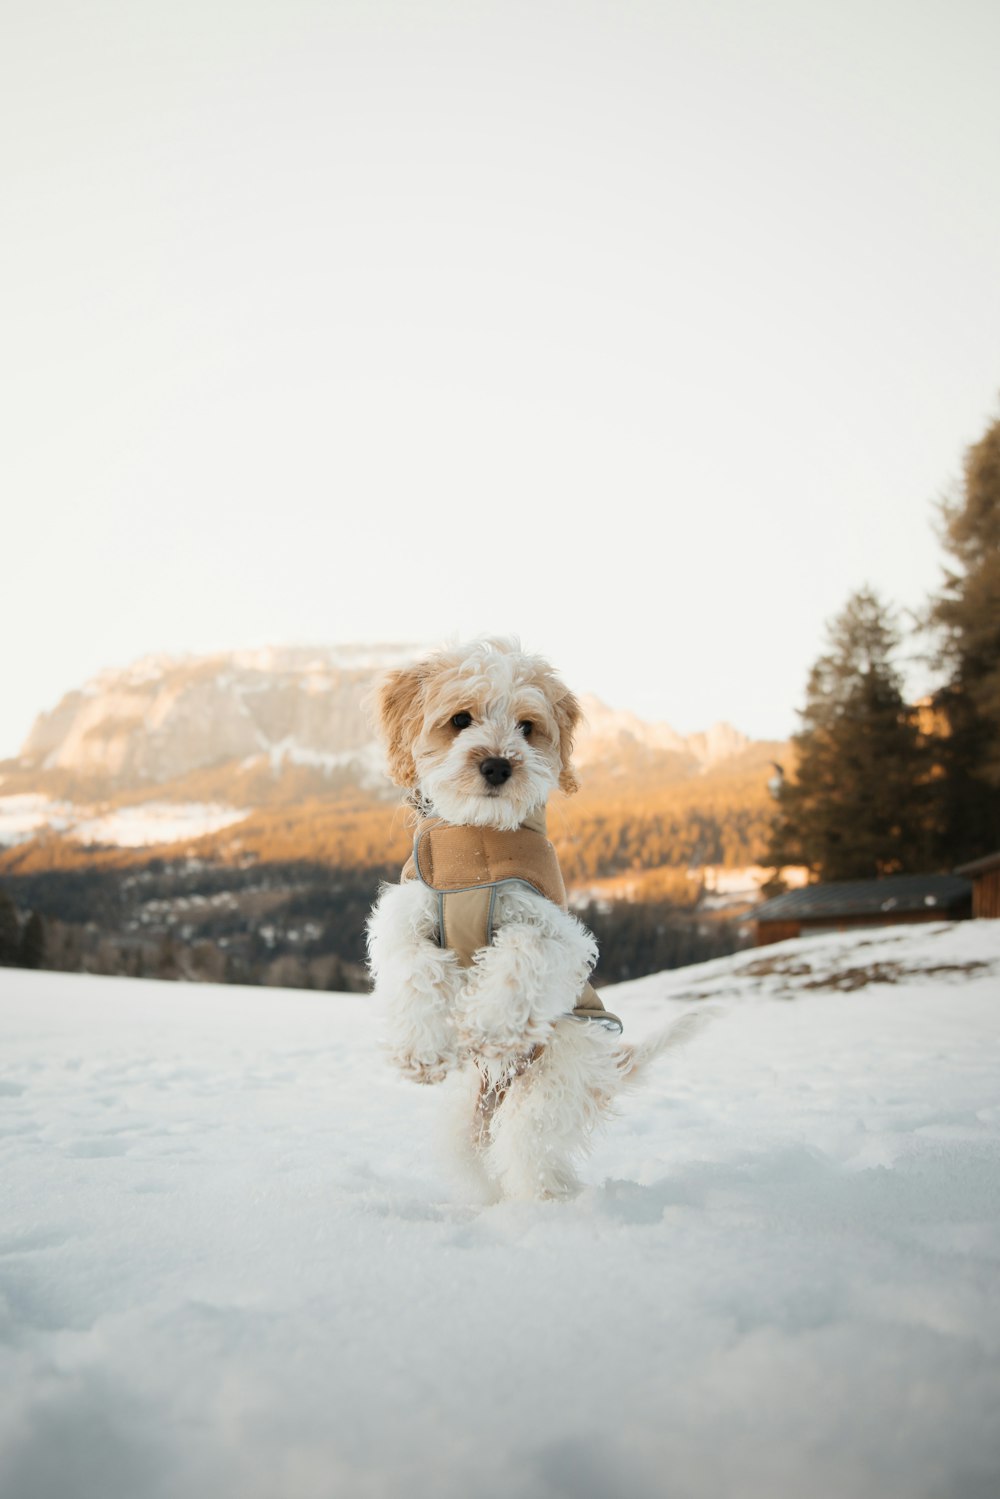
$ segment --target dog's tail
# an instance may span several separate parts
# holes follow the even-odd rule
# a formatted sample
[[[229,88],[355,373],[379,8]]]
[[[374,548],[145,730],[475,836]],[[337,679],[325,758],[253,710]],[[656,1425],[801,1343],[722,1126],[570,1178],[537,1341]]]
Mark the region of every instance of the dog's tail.
[[[626,1044],[620,1048],[623,1058],[621,1063],[622,1081],[625,1087],[645,1080],[645,1074],[650,1064],[666,1052],[687,1044],[703,1029],[713,1016],[712,1010],[700,1009],[687,1011],[672,1023],[645,1040],[634,1045]]]

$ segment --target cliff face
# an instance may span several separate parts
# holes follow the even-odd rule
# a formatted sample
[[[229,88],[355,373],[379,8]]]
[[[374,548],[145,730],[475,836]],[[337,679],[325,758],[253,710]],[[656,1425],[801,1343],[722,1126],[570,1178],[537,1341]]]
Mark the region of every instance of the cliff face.
[[[688,762],[691,770],[701,771],[740,754],[750,746],[752,741],[729,723],[720,722],[705,732],[683,736],[666,723],[649,723],[631,712],[611,709],[591,694],[581,698],[585,721],[579,740],[577,757],[580,763],[611,766],[615,761],[628,761],[639,757],[647,760],[673,756],[676,763]]]
[[[40,714],[19,755],[21,768],[72,773],[83,781],[96,777],[118,790],[138,789],[172,781],[196,771],[236,761],[243,765],[270,758],[276,769],[284,760],[326,768],[343,767],[356,758],[360,767],[371,764],[371,737],[362,703],[379,670],[409,654],[405,647],[327,649],[293,648],[184,658],[148,657],[122,670],[103,672],[79,690],[68,693],[51,712]]]
[[[77,800],[126,794],[132,800],[161,786],[185,787],[185,795],[256,805],[266,784],[268,801],[284,782],[290,799],[349,784],[378,790],[385,780],[364,704],[381,670],[416,656],[418,648],[399,644],[349,647],[289,647],[182,657],[153,656],[101,673],[37,718],[18,759],[4,764],[7,793],[38,790]],[[585,721],[578,736],[577,759],[593,779],[643,773],[674,780],[696,775],[746,750],[751,742],[730,725],[720,723],[706,733],[684,737],[666,724],[649,724],[633,713],[610,709],[597,698],[584,697]]]

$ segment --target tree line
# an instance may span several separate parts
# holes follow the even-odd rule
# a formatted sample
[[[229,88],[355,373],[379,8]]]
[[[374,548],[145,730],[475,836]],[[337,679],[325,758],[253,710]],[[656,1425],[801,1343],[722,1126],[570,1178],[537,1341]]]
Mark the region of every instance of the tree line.
[[[899,653],[903,634],[898,610],[867,586],[855,592],[827,629],[827,647],[809,672],[800,731],[793,737],[798,769],[780,782],[767,859],[777,871],[790,864],[805,864],[819,880],[841,880],[948,869],[1000,849],[1000,418],[965,452],[960,489],[940,507],[940,536],[947,558],[942,585],[927,603],[916,625],[927,643],[922,659],[939,677],[940,685],[916,706],[907,702]]]
[[[23,920],[10,896],[0,886],[0,966],[35,968],[43,967],[46,951],[46,926],[40,913],[36,910],[29,911]]]

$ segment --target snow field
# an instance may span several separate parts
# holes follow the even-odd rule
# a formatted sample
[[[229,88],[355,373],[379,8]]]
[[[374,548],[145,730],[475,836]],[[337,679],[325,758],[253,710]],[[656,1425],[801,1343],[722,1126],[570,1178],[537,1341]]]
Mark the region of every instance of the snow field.
[[[396,1078],[380,1055],[381,1016],[368,998],[0,970],[0,1492],[8,1499],[201,1499],[325,1499],[329,1496],[626,1496],[835,1496],[839,1499],[987,1499],[1000,1487],[1000,922],[892,929],[788,943],[621,986],[606,995],[634,1039],[696,1002],[718,1012],[688,1048],[664,1058],[649,1087],[626,1098],[585,1170],[589,1185],[575,1202],[476,1205],[448,1175],[436,1143],[448,1097]]]
[[[80,843],[132,847],[172,843],[186,838],[194,839],[244,820],[249,814],[249,810],[209,803],[182,803],[150,801],[100,812],[38,793],[0,795],[0,845],[16,844],[28,840],[47,827],[64,832]]]

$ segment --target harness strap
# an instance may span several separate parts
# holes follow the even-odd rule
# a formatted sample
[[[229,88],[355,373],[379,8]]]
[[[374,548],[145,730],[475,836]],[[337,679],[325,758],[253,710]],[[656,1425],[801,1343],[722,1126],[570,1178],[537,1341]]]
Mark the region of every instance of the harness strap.
[[[496,893],[495,884],[454,892],[438,893],[440,946],[454,950],[461,967],[472,967],[475,952],[488,944],[492,940],[493,915]]]

